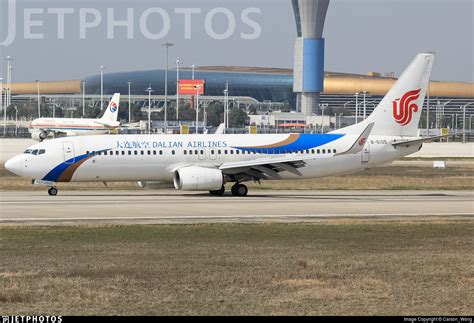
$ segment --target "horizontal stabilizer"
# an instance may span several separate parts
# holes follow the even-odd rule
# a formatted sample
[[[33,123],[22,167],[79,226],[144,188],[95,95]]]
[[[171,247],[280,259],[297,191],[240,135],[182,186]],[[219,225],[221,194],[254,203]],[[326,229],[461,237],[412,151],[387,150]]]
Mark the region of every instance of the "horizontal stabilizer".
[[[409,146],[415,144],[422,143],[430,141],[448,137],[459,135],[462,135],[462,131],[461,133],[456,133],[445,135],[429,137],[422,138],[411,140],[399,141],[395,141],[391,144],[395,147],[400,146]]]

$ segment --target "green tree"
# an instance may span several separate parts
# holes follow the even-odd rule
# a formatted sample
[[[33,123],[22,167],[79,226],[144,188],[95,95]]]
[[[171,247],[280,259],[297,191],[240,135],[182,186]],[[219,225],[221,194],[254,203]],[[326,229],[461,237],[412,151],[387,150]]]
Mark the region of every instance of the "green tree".
[[[229,116],[229,126],[233,128],[243,127],[246,125],[247,121],[248,118],[246,113],[242,110],[237,108],[235,108],[230,111]]]
[[[224,107],[222,103],[214,102],[210,104],[206,110],[207,114],[207,125],[209,126],[218,127],[223,121],[223,116],[224,112],[223,109]]]

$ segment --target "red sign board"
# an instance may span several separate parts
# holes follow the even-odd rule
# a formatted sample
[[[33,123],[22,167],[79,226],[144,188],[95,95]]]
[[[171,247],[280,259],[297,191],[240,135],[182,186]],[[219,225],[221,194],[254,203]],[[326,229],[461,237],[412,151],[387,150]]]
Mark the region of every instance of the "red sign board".
[[[204,89],[205,81],[203,80],[179,80],[179,94],[182,95],[195,95],[199,94],[200,95],[204,95]]]

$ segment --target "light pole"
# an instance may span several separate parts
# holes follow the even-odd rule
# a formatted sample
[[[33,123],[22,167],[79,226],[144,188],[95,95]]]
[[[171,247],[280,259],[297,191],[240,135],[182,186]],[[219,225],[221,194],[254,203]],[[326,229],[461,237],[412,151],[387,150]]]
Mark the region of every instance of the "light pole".
[[[85,86],[86,82],[84,81],[82,81],[82,102],[83,110],[82,115],[84,119],[85,116]]]
[[[355,123],[358,123],[358,98],[359,92],[358,92],[356,93],[355,94],[355,99],[356,97],[355,106]]]
[[[151,93],[155,91],[151,88],[151,83],[148,88],[147,87],[146,92],[148,92],[149,99],[148,110],[148,134],[152,133],[151,132]]]
[[[0,110],[3,110],[3,78],[0,78]],[[3,112],[4,113],[3,117],[4,121],[3,119],[4,132],[3,133],[5,138],[6,134],[6,115],[7,109],[5,105],[5,108]]]
[[[13,68],[11,64],[11,63],[13,60],[14,59],[10,56],[8,56],[4,59],[7,61],[7,77],[6,96],[6,108],[8,108],[10,106],[11,102],[11,88],[12,74],[11,72]]]
[[[169,47],[171,47],[175,45],[172,43],[162,43],[162,46],[166,48],[166,61],[165,80],[165,91],[164,116],[164,126],[165,134],[167,131],[167,105],[168,83],[168,67],[169,69],[168,63],[168,59]]]
[[[195,65],[192,65],[192,80],[196,79],[195,78]]]
[[[183,63],[178,59],[176,60],[176,64],[177,68],[176,69],[177,73],[176,90],[176,120],[179,121],[179,65]]]
[[[127,82],[128,86],[128,110],[129,110],[128,112],[129,118],[128,122],[130,125],[131,121],[131,86],[132,82],[129,81]]]
[[[440,110],[438,114],[437,112],[437,128],[442,127],[443,127],[442,123],[442,119],[444,122],[444,112],[445,106],[453,100],[449,100],[441,105],[439,110]]]
[[[364,99],[363,103],[364,101],[363,106],[363,117],[365,121],[366,117],[366,95],[369,93],[366,91],[361,92],[363,93],[363,101]]]
[[[196,91],[196,100],[197,98],[196,107],[196,134],[198,134],[198,130],[199,114],[199,95],[201,87],[200,85],[196,85],[195,87]]]
[[[226,80],[226,83],[225,88],[223,92],[224,92],[225,99],[224,106],[224,133],[226,133],[226,130],[228,126],[228,93],[229,95],[228,87],[228,83]]]
[[[35,81],[37,85],[37,102],[38,114],[38,118],[41,118],[40,105],[40,81],[38,80]]]
[[[338,129],[342,128],[341,127],[341,118],[343,114],[344,113],[340,113],[339,116],[339,125]]]
[[[103,72],[105,68],[102,64],[100,67],[101,79],[101,105],[100,109],[102,110],[103,106],[103,82],[104,84]]]

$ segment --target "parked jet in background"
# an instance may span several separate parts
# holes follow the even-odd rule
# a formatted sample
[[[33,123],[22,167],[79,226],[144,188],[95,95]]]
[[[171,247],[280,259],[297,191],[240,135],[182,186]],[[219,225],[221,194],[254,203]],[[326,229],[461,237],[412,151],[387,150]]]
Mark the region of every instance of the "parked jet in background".
[[[34,183],[50,186],[49,195],[57,195],[55,184],[59,182],[116,181],[153,181],[173,184],[177,190],[210,191],[211,195],[221,195],[225,193],[225,183],[234,183],[230,192],[236,196],[245,196],[248,191],[243,182],[249,181],[314,178],[342,174],[393,161],[418,151],[423,142],[434,138],[421,138],[418,134],[418,127],[435,55],[423,52],[415,58],[370,116],[360,123],[325,134],[309,134],[189,135],[120,135],[61,138],[34,145],[23,153],[7,161],[5,167],[17,175],[34,179]]]
[[[63,118],[40,118],[33,120],[29,126],[29,131],[32,135],[32,139],[39,141],[46,139],[49,135],[62,133],[67,136],[90,135],[95,135],[108,133],[121,125],[117,120],[119,107],[120,93],[115,93],[103,115],[100,119]]]

